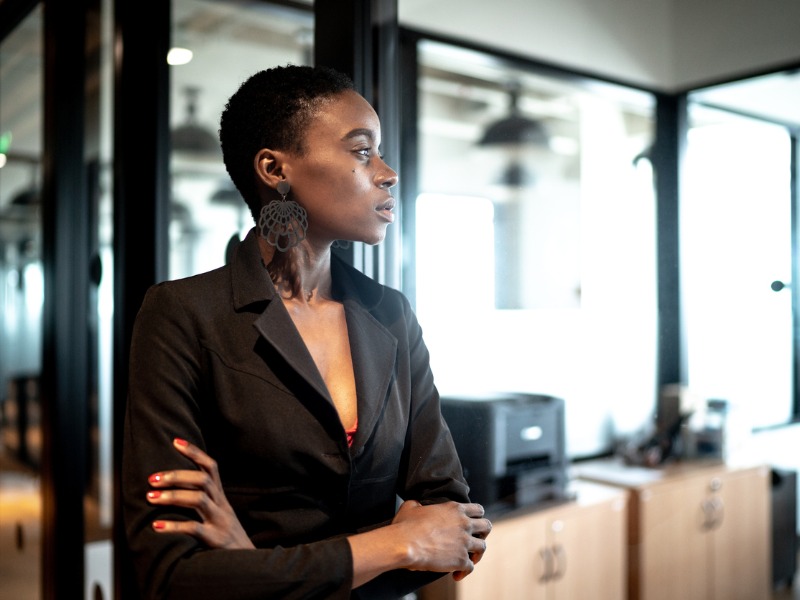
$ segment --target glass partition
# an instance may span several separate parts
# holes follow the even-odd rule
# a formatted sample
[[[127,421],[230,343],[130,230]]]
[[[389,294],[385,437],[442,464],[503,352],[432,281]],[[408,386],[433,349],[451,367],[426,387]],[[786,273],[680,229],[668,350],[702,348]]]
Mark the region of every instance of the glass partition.
[[[245,203],[231,183],[223,165],[218,139],[219,118],[228,98],[246,78],[258,71],[275,65],[294,64],[310,64],[313,38],[313,12],[262,2],[224,2],[205,0],[174,0],[171,62],[170,121],[172,130],[169,278],[173,279],[206,271],[224,264],[226,248],[234,236],[241,238],[254,224]]]
[[[688,386],[697,397],[726,399],[732,418],[752,429],[786,423],[792,416],[793,378],[792,263],[792,141],[787,127],[702,104],[703,94],[698,94],[696,102],[690,105],[690,126],[685,164],[684,191],[681,206],[681,282],[686,338]]]
[[[43,117],[43,17],[40,4],[0,44],[0,307],[0,476],[0,584],[3,598],[38,598],[41,594],[41,513],[40,472],[42,453],[41,407],[39,393],[42,364],[42,310],[44,291],[41,248],[42,236],[41,206]]]
[[[419,42],[419,195],[416,201],[416,307],[430,349],[436,382],[442,394],[507,391],[551,394],[565,399],[568,453],[575,457],[610,450],[616,435],[640,427],[652,413],[655,396],[656,342],[655,206],[649,155],[654,129],[654,99],[650,94],[597,81],[559,77],[498,59],[491,55],[430,41]]]

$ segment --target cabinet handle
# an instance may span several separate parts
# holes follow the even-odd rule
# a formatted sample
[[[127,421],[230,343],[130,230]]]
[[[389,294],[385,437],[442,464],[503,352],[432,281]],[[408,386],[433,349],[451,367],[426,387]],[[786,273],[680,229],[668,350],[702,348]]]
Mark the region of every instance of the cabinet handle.
[[[553,546],[554,566],[553,580],[559,580],[563,578],[566,572],[567,566],[566,552],[562,544],[556,544]]]
[[[702,502],[701,506],[703,513],[703,521],[702,526],[703,530],[709,531],[713,528],[714,518],[713,516],[714,510],[711,500],[707,499]]]
[[[718,529],[722,525],[724,518],[724,504],[721,498],[717,497],[714,497],[709,499],[704,500],[702,504],[702,508],[704,515],[703,529],[708,531]]]
[[[712,498],[712,502],[714,517],[714,524],[713,522],[714,529],[718,529],[722,526],[724,519],[724,503],[722,499],[718,497]]]
[[[545,546],[539,552],[543,567],[542,573],[539,578],[540,583],[545,583],[549,581],[553,578],[553,566],[554,559],[553,554],[549,547]]]

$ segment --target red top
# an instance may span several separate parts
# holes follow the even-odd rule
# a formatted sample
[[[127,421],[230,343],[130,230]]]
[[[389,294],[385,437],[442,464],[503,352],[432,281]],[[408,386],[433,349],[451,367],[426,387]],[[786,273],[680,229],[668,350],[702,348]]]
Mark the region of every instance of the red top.
[[[348,446],[352,446],[353,440],[358,427],[358,420],[356,417],[356,420],[352,427],[352,428],[345,430]]]

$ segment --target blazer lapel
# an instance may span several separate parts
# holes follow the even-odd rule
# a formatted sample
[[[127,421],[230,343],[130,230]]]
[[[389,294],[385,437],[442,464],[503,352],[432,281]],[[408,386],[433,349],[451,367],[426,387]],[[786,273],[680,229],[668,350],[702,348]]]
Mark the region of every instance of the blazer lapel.
[[[232,261],[232,293],[234,308],[238,311],[261,305],[266,306],[254,321],[254,326],[259,333],[284,359],[299,374],[324,398],[333,406],[327,388],[310,354],[285,307],[278,295],[263,265],[254,227],[237,248]]]
[[[354,449],[362,447],[375,428],[379,415],[388,399],[388,391],[393,379],[398,345],[397,339],[368,311],[382,298],[382,287],[362,274],[335,259],[332,264],[335,292],[344,305],[356,382],[358,413],[358,430],[355,438]],[[287,364],[308,382],[333,409],[333,403],[326,385],[312,357],[262,266],[255,233],[253,229],[239,246],[233,261],[233,292],[234,306],[238,310],[255,303],[265,304],[265,308],[254,321],[254,326],[261,336],[280,354]]]
[[[255,321],[254,326],[260,334],[282,357],[287,363],[313,387],[316,391],[332,405],[332,401],[325,383],[312,357],[290,317],[283,303],[277,299],[273,299]]]
[[[354,449],[361,448],[372,433],[376,426],[378,418],[388,400],[388,391],[393,379],[398,345],[396,338],[362,306],[352,301],[345,301],[345,308],[356,382],[358,413],[358,426],[354,443]]]

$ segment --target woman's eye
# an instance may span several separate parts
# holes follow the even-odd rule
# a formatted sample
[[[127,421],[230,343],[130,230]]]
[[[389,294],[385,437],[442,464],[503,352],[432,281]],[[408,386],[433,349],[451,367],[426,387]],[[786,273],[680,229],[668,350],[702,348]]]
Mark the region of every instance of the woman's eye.
[[[371,148],[363,148],[355,151],[356,153],[361,155],[365,157],[369,157],[371,152]]]

